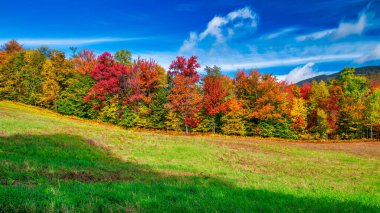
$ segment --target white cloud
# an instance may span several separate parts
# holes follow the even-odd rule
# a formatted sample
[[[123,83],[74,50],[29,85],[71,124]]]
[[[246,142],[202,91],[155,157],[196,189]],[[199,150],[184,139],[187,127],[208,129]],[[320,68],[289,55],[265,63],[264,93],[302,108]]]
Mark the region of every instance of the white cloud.
[[[368,18],[372,16],[371,15],[369,16],[364,12],[360,14],[359,15],[358,19],[356,23],[349,23],[341,22],[339,25],[339,26],[334,34],[334,38],[337,39],[346,37],[352,35],[359,35],[363,33],[365,29],[368,25]]]
[[[198,35],[196,33],[192,32],[191,31],[189,39],[184,41],[184,42],[182,46],[180,51],[182,52],[183,51],[191,50],[197,45],[198,39]]]
[[[299,36],[295,39],[299,41],[312,40],[316,40],[321,39],[330,35],[334,33],[335,31],[336,33],[336,29],[330,29],[326,30],[320,31],[305,35]]]
[[[211,36],[215,36],[217,40],[217,42],[221,42],[220,43],[224,41],[224,35],[223,37],[221,26],[222,26],[228,23],[228,20],[225,18],[216,16],[208,23],[207,28],[206,30],[202,32],[199,36],[199,40],[203,40],[206,37],[210,35]]]
[[[225,43],[226,39],[231,37],[235,34],[235,30],[239,28],[246,27],[251,29],[255,29],[258,24],[258,15],[252,11],[249,7],[245,7],[238,10],[233,11],[223,17],[219,16],[215,16],[207,25],[207,28],[202,32],[199,35],[194,32],[191,32],[189,38],[183,42],[183,44],[180,49],[180,52],[184,52],[193,50],[201,41],[208,37],[213,37],[216,39],[216,43]],[[243,21],[248,21],[248,27],[246,22]],[[233,23],[230,27],[230,23]]]
[[[380,44],[379,44],[368,54],[366,54],[359,57],[359,58],[355,61],[359,63],[363,63],[369,61],[376,60],[380,60]]]
[[[251,20],[251,27],[257,27],[258,22],[257,24],[258,19],[257,14],[253,12],[252,11],[249,7],[244,7],[244,8],[230,12],[227,16],[228,21],[232,21],[238,18],[249,19]]]
[[[260,38],[262,39],[266,39],[268,40],[280,37],[289,33],[296,31],[299,28],[292,27],[288,27],[290,28],[285,28],[273,33],[271,33]]]
[[[282,75],[276,76],[278,80],[282,81],[286,81],[290,83],[297,83],[303,80],[307,79],[324,74],[330,74],[333,72],[324,72],[316,71],[315,68],[315,63],[311,62],[310,62],[302,66],[296,67],[287,74],[286,75]]]
[[[231,48],[224,51],[205,51],[198,48],[196,52],[189,54],[184,54],[184,56],[189,57],[192,55],[198,56],[199,62],[203,68],[206,65],[211,66],[216,65],[222,68],[222,71],[227,72],[235,71],[239,69],[264,68],[287,66],[297,66],[311,62],[317,63],[338,62],[350,62],[357,59],[363,55],[363,53],[370,53],[375,46],[379,45],[379,41],[361,41],[351,42],[340,42],[323,45],[291,46],[291,48],[271,49],[266,49],[263,51],[255,49],[258,46],[253,46],[249,53],[243,53]],[[157,60],[160,64],[166,68],[168,68],[171,62],[179,54],[176,50],[172,52],[148,52],[134,53],[133,55],[145,58],[152,58]],[[202,68],[198,71],[202,71]]]
[[[359,13],[358,18],[356,21],[352,22],[346,22],[342,21],[340,22],[338,27],[336,28],[324,30],[316,32],[310,34],[302,35],[297,37],[296,40],[300,41],[311,40],[318,40],[324,38],[329,38],[334,40],[344,38],[353,35],[361,35],[369,25],[373,15],[372,13],[368,13],[366,7],[366,9]]]
[[[56,46],[73,46],[91,44],[103,43],[116,42],[129,41],[147,39],[147,37],[137,37],[135,38],[64,38],[60,39],[52,38],[46,38],[42,39],[34,38],[24,38],[16,39],[20,44],[28,46],[39,46],[43,45]],[[5,43],[12,39],[0,39],[0,43]]]
[[[343,61],[348,61],[356,58],[360,55],[358,54],[343,54],[339,55],[322,55],[306,57],[293,57],[278,59],[266,59],[253,62],[228,63],[222,64],[220,65],[223,70],[236,70],[240,69],[259,68],[277,67],[282,66],[295,65],[300,64],[307,63],[311,61],[320,62]],[[255,59],[253,58],[247,58],[246,61],[250,61],[249,60],[253,61]]]

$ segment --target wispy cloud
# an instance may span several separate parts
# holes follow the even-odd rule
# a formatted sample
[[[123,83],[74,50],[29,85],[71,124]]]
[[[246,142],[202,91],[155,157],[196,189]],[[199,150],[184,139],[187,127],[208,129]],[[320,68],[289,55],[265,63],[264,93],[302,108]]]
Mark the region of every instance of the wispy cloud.
[[[358,18],[356,21],[350,22],[346,22],[342,21],[340,22],[338,27],[336,28],[323,30],[304,35],[299,36],[295,39],[299,41],[313,40],[317,40],[325,38],[329,38],[334,40],[338,39],[345,38],[352,35],[361,35],[366,29],[370,24],[370,22],[375,14],[368,12],[368,7],[370,6],[367,6],[363,11],[358,14]]]
[[[268,40],[277,38],[285,35],[295,31],[299,29],[296,27],[288,27],[290,28],[285,28],[273,33],[271,33],[261,37],[261,39],[266,39]]]
[[[320,71],[316,70],[314,62],[310,62],[302,66],[299,66],[290,71],[289,74],[276,76],[278,80],[282,81],[286,81],[290,83],[297,83],[303,80],[311,78],[317,76],[325,74],[331,74],[334,72],[328,72]]]
[[[221,65],[222,69],[227,70],[232,70],[252,68],[262,68],[275,67],[293,65],[303,64],[311,62],[320,62],[343,61],[347,61],[352,60],[360,56],[359,54],[342,54],[340,55],[322,55],[306,57],[291,57],[271,60],[271,59],[257,61],[255,62],[250,62],[230,63],[226,63]],[[254,61],[254,58],[247,58],[246,61]]]
[[[338,62],[346,61],[351,62],[361,57],[363,52],[370,52],[379,42],[349,42],[345,43],[338,43],[330,45],[320,46],[321,45],[302,47],[304,46],[292,47],[290,49],[274,50],[255,51],[248,53],[241,53],[233,49],[227,49],[226,52],[210,51],[204,51],[200,50],[196,52],[202,67],[216,65],[221,67],[223,71],[227,72],[234,71],[239,69],[264,68],[288,66],[306,64],[312,62],[317,63]],[[147,58],[153,58],[166,68],[168,68],[170,63],[180,53],[176,52],[145,52],[147,53],[133,54]],[[192,54],[185,54],[185,56],[189,56]]]
[[[196,32],[191,32],[189,38],[184,41],[180,49],[180,52],[184,52],[193,50],[197,46],[199,42],[203,41],[206,37],[212,37],[216,39],[216,43],[224,43],[227,39],[231,37],[235,34],[235,30],[243,28],[255,29],[258,24],[258,15],[252,11],[249,7],[245,7],[238,10],[233,11],[229,13],[223,17],[219,16],[215,16],[213,19],[208,22],[207,27],[204,31],[199,34],[195,33]]]
[[[327,29],[329,30],[324,30],[320,31],[305,35],[304,35],[299,36],[295,39],[299,41],[312,40],[316,40],[324,38],[331,35],[336,32],[336,29]]]
[[[365,54],[361,56],[357,59],[356,58],[356,62],[361,63],[368,62],[366,61],[380,60],[380,44],[378,44],[369,54]]]
[[[37,38],[24,38],[16,39],[17,41],[23,45],[28,46],[39,46],[43,45],[56,46],[76,46],[92,44],[107,43],[116,42],[131,41],[148,39],[148,37],[133,37],[131,38],[45,38],[41,39]],[[9,41],[11,39],[0,39],[0,43],[5,43]]]

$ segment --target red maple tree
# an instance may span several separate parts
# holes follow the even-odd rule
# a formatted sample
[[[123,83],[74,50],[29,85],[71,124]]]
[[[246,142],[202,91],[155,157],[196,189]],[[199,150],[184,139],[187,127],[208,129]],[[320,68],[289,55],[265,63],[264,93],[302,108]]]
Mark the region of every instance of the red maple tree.
[[[203,87],[204,93],[204,103],[205,109],[207,114],[213,116],[213,125],[212,132],[215,133],[215,116],[226,111],[228,106],[226,97],[227,97],[229,93],[229,89],[228,87],[231,80],[227,77],[220,74],[220,69],[217,67],[206,67],[207,75],[203,79],[204,83]]]
[[[168,73],[172,76],[172,86],[171,93],[168,97],[170,102],[167,104],[168,108],[174,111],[180,115],[185,125],[186,129],[186,133],[188,133],[188,127],[196,127],[199,122],[197,118],[197,114],[201,108],[202,96],[199,94],[198,87],[196,84],[200,76],[195,69],[200,67],[195,56],[193,56],[188,60],[183,57],[177,57],[175,61],[174,60],[170,66],[170,69]]]
[[[84,99],[88,102],[94,99],[102,101],[106,100],[116,100],[120,105],[124,104],[128,104],[135,100],[139,98],[138,87],[138,80],[136,80],[137,75],[134,74],[132,67],[117,63],[113,60],[113,56],[108,52],[106,52],[98,57],[98,62],[94,69],[90,74],[90,75],[96,82]]]

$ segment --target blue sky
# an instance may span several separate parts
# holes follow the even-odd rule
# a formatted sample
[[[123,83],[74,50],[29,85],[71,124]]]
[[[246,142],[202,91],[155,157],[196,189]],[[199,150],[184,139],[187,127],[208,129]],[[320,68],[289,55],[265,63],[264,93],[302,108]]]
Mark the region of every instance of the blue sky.
[[[368,65],[380,65],[380,13],[380,0],[365,1],[361,0],[331,0],[327,1],[303,0],[278,0],[272,1],[264,0],[244,1],[224,0],[206,1],[202,0],[192,1],[125,1],[119,0],[97,1],[42,0],[28,1],[7,0],[0,3],[0,44],[14,37],[28,49],[44,45],[68,52],[68,47],[73,46],[93,49],[99,54],[107,50],[113,52],[119,49],[129,49],[137,57],[151,57],[166,68],[177,55],[197,55],[202,66],[221,65],[223,72],[231,75],[238,69],[257,68],[263,72],[271,73],[289,81],[294,82],[323,73],[337,72],[346,66],[358,67]]]

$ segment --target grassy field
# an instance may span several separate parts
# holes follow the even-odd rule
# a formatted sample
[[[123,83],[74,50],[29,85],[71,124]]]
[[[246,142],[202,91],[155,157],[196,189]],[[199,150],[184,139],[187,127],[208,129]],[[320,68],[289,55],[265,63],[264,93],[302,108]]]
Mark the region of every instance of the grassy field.
[[[72,211],[81,212],[97,211],[128,212],[200,212],[250,212],[255,211],[300,212],[380,212],[380,142],[321,143],[318,144],[220,136],[193,136],[160,134],[149,132],[127,130],[110,125],[62,116],[52,112],[9,102],[0,102],[0,212]]]

